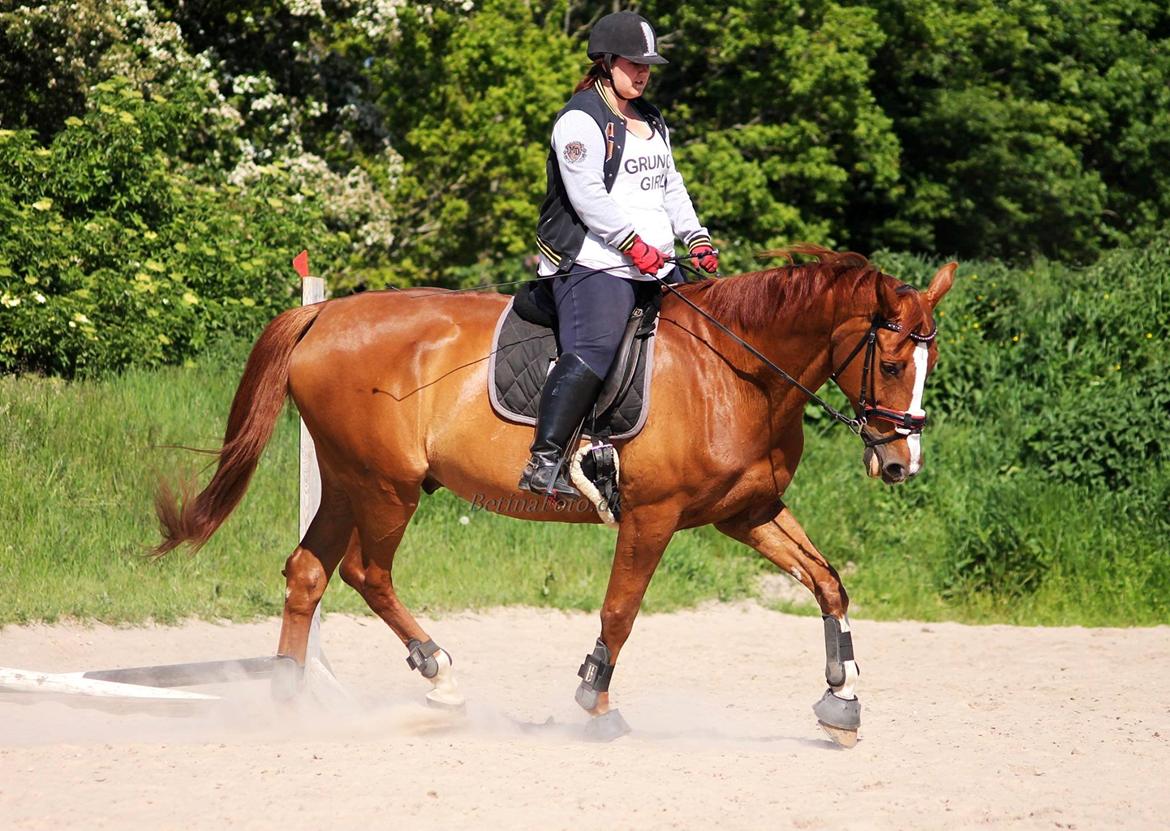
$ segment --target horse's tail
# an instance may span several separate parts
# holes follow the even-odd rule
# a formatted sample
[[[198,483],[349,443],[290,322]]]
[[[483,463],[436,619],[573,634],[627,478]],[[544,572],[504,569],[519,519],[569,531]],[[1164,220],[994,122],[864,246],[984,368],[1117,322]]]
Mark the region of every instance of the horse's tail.
[[[182,487],[178,498],[166,482],[160,483],[155,502],[163,539],[152,551],[154,556],[161,556],[182,544],[189,543],[195,551],[206,542],[237,506],[247,488],[263,450],[270,438],[286,397],[291,354],[318,315],[321,303],[291,309],[279,315],[266,328],[252,349],[232,403],[216,472],[210,482],[197,496],[191,497],[189,487]]]

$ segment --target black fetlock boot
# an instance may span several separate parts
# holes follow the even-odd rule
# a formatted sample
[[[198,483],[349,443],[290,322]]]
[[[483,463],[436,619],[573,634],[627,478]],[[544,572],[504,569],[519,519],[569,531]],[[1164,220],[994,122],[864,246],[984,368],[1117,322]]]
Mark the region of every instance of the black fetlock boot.
[[[540,494],[551,493],[564,498],[578,498],[582,495],[571,484],[568,473],[568,462],[561,464],[561,459],[578,427],[595,402],[604,381],[576,353],[566,353],[559,359],[547,378],[543,388],[538,412],[535,439],[531,449],[532,455],[521,477],[518,488]]]

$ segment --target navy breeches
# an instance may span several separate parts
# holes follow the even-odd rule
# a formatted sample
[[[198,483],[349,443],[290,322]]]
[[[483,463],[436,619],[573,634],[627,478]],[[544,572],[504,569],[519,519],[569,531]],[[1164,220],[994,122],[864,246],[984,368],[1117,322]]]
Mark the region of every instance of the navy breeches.
[[[648,291],[658,292],[658,284],[650,282],[635,282],[574,263],[568,272],[549,278],[556,306],[558,338],[562,354],[575,353],[600,377],[606,377],[614,358],[630,315],[637,301]]]

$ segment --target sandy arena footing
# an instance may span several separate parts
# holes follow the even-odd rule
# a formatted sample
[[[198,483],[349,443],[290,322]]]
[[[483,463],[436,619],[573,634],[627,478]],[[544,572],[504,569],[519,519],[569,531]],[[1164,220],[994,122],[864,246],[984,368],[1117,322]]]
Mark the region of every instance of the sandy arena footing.
[[[603,746],[584,740],[585,715],[573,703],[577,667],[599,631],[596,616],[517,608],[447,616],[423,625],[451,655],[470,705],[462,716],[422,706],[428,685],[405,666],[403,648],[377,619],[329,615],[323,626],[325,652],[353,699],[334,707],[274,707],[263,682],[197,688],[226,696],[213,705],[93,709],[76,701],[0,693],[0,828],[264,829],[394,827],[407,820],[433,828],[772,828],[827,829],[988,828],[1165,828],[1170,806],[1170,627],[1135,630],[854,622],[863,709],[859,744],[848,752],[834,746],[819,729],[810,707],[824,691],[822,622],[739,603],[639,618],[613,680],[614,700],[634,732]],[[240,625],[193,622],[178,627],[32,626],[0,629],[0,665],[54,672],[271,654],[279,620]]]

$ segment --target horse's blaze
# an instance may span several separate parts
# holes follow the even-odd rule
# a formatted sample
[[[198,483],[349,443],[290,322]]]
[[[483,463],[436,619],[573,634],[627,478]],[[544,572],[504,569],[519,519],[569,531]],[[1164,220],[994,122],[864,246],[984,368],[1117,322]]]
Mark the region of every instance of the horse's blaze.
[[[908,412],[912,416],[925,415],[925,411],[922,407],[922,403],[925,383],[928,372],[928,364],[929,346],[924,343],[918,343],[914,350],[914,356],[915,378],[911,404]],[[908,475],[913,476],[917,474],[921,467],[921,433],[912,433],[907,436],[907,443],[910,455],[910,461]]]

